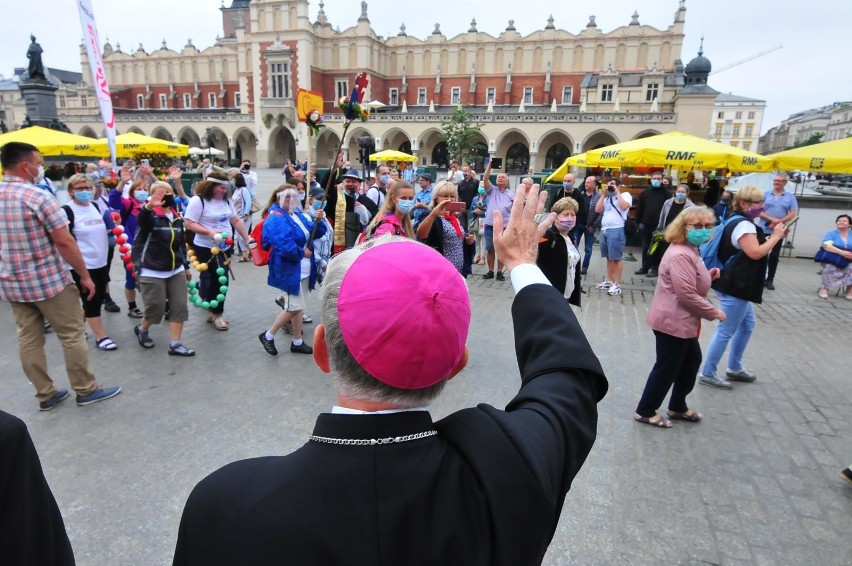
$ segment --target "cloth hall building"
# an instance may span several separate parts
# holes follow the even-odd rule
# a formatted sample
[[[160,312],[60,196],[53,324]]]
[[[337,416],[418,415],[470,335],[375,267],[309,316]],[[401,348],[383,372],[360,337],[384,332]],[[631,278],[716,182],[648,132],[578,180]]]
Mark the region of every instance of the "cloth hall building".
[[[554,15],[546,19],[542,28],[524,35],[509,20],[507,28],[495,35],[478,29],[474,19],[467,32],[447,38],[437,24],[428,38],[407,36],[404,25],[395,37],[380,37],[372,30],[365,1],[359,19],[347,28],[334,27],[321,2],[315,22],[310,20],[308,0],[233,0],[229,6],[222,5],[223,32],[214,45],[200,51],[190,40],[179,52],[164,45],[150,53],[142,47],[126,51],[119,45],[104,45],[104,61],[113,96],[119,134],[132,131],[193,146],[211,146],[226,152],[230,160],[250,159],[261,167],[282,165],[287,160],[306,158],[310,142],[315,162],[328,164],[340,140],[343,122],[334,101],[351,90],[356,72],[366,71],[371,81],[366,98],[388,104],[365,122],[352,124],[343,146],[353,158],[357,153],[356,137],[372,136],[377,149],[400,149],[417,155],[419,164],[445,164],[447,156],[439,125],[461,104],[482,126],[477,145],[479,155],[490,154],[504,159],[504,167],[511,172],[557,167],[569,154],[675,129],[707,138],[717,93],[707,85],[710,63],[700,56],[684,67],[681,58],[686,12],[685,1],[673,2],[674,21],[662,30],[639,22],[639,14],[625,15],[625,25],[610,31],[601,31],[592,15],[577,34],[557,27]],[[82,89],[60,89],[60,116],[74,133],[97,137],[103,133],[93,94]],[[318,137],[308,137],[306,126],[297,121],[295,99],[299,87],[323,94],[326,127]],[[88,69],[85,51],[81,49],[82,69]]]

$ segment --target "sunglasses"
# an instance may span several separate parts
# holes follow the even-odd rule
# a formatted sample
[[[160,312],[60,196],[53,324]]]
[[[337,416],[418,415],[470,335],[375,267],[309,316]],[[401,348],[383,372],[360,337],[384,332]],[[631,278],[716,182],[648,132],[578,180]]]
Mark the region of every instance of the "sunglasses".
[[[711,229],[715,227],[715,223],[709,223],[705,224],[687,224],[686,226],[690,228],[699,229]]]

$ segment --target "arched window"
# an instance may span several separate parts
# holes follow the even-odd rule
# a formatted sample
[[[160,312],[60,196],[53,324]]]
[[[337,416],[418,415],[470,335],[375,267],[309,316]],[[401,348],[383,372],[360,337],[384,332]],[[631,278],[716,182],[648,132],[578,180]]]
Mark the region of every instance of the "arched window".
[[[448,147],[446,142],[440,142],[434,147],[432,154],[432,163],[438,166],[439,168],[444,167],[448,167],[449,163],[448,152]]]
[[[564,143],[555,143],[546,153],[544,169],[557,169],[570,155],[570,150]]]
[[[481,173],[484,169],[484,157],[488,155],[488,148],[486,143],[482,142],[476,142],[471,149],[468,156],[468,164],[472,166],[474,170]]]
[[[398,146],[398,151],[404,152],[402,153],[412,154],[411,148],[411,144],[410,140],[407,140]]]
[[[518,142],[509,147],[506,157],[505,170],[508,173],[518,174],[527,173],[529,166],[529,150],[525,143]]]

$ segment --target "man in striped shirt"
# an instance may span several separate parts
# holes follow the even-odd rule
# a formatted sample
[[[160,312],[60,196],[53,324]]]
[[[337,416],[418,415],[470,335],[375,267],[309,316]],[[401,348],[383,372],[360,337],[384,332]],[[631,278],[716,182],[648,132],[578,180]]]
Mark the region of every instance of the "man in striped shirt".
[[[0,159],[4,172],[0,187],[0,291],[11,304],[18,328],[19,354],[24,372],[35,388],[41,410],[50,410],[70,395],[66,389],[57,389],[48,373],[44,345],[44,321],[49,322],[62,344],[68,376],[76,395],[77,404],[83,406],[115,396],[121,391],[120,387],[99,387],[89,366],[80,295],[63,261],[67,262],[80,276],[82,289],[92,298],[95,290],[79,249],[67,226],[66,218],[53,197],[33,184],[38,175],[41,158],[37,148],[28,144],[11,142],[0,148]]]

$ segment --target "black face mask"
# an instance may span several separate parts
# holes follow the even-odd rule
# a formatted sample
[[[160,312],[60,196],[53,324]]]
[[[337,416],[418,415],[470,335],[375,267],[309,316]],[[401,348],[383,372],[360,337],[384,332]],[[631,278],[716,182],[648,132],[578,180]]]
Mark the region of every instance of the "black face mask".
[[[175,206],[175,197],[172,195],[168,195],[164,197],[164,203],[166,207],[170,208],[174,208]]]

